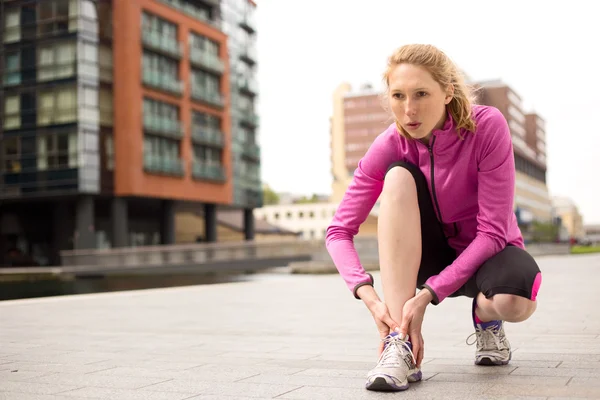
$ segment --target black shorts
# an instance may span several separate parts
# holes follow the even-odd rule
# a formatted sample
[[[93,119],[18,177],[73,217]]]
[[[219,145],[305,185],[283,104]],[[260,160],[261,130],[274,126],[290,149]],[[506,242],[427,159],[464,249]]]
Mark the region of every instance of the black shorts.
[[[481,291],[487,299],[497,294],[511,294],[535,300],[541,280],[540,270],[536,262],[530,254],[521,248],[509,245],[497,254],[488,259],[466,283],[449,297],[464,296],[474,298]],[[408,170],[415,179],[417,191],[421,222],[422,246],[422,257],[417,279],[417,287],[423,290],[423,284],[432,276],[436,275],[453,263],[457,256],[456,252],[449,244],[434,209],[427,181],[421,170],[415,165],[405,162],[396,162],[387,169],[402,167]]]

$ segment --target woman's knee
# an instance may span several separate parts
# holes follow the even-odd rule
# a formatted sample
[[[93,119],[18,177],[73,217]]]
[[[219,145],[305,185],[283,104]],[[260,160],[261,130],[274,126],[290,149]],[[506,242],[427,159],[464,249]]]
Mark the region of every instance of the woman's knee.
[[[382,195],[382,199],[395,202],[416,201],[417,197],[417,191],[415,179],[412,172],[408,168],[401,164],[397,164],[390,167],[385,177]]]
[[[498,294],[492,297],[495,311],[503,317],[503,320],[510,322],[521,322],[529,318],[535,311],[537,307],[537,302],[521,296],[510,294]]]

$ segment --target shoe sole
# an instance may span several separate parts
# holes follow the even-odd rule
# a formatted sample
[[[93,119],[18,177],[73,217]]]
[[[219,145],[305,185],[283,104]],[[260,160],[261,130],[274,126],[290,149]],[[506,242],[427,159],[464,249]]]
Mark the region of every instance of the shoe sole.
[[[405,384],[400,386],[389,382],[383,377],[376,377],[374,381],[367,384],[366,387],[367,390],[375,391],[390,392],[402,391],[409,388],[408,382]]]

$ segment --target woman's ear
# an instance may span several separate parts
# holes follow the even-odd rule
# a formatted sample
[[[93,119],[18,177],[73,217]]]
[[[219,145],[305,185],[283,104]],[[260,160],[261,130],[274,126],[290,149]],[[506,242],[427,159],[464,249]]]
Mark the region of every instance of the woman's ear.
[[[446,93],[445,104],[448,105],[454,96],[454,85],[450,84],[447,86]]]

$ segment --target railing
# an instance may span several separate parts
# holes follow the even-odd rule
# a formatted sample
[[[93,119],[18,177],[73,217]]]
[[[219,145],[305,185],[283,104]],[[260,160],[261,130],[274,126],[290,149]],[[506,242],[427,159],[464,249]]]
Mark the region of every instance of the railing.
[[[242,153],[247,156],[254,159],[260,159],[260,147],[257,145],[253,143],[246,143],[244,147],[243,148]]]
[[[222,74],[225,69],[225,65],[223,61],[219,58],[213,54],[209,53],[205,51],[202,51],[190,46],[190,60],[193,64],[198,65],[208,70]]]
[[[194,126],[192,129],[192,140],[196,142],[215,146],[222,147],[224,143],[224,134],[219,130],[212,128]]]
[[[224,99],[222,94],[215,92],[209,92],[203,89],[193,85],[191,85],[191,95],[193,99],[201,101],[221,108],[224,107]]]
[[[207,23],[213,26],[218,29],[221,29],[221,21],[218,19],[211,19],[203,12],[199,8],[195,7],[187,2],[179,0],[160,0],[161,2],[170,6],[196,19]],[[219,7],[219,0],[204,0],[202,1],[214,7]]]
[[[181,122],[176,120],[149,115],[144,115],[144,129],[148,131],[161,133],[169,137],[179,139],[183,137],[183,128]]]
[[[161,156],[156,156],[146,155],[144,158],[144,167],[147,172],[155,173],[159,173],[177,176],[184,176],[184,164],[182,160],[178,159],[169,158]]]
[[[245,123],[256,127],[257,126],[259,125],[259,116],[256,114],[251,110],[242,110],[244,109],[240,110],[240,120]]]
[[[166,54],[174,56],[180,58],[183,52],[183,48],[181,43],[175,39],[165,36],[158,32],[154,31],[146,31],[142,30],[142,41],[144,45],[151,49],[158,50]]]
[[[240,58],[245,61],[252,63],[256,63],[257,59],[257,51],[252,47],[247,47],[243,48],[240,54]]]
[[[170,76],[164,74],[157,71],[153,71],[145,68],[143,70],[143,81],[146,85],[167,91],[176,94],[181,95],[183,92],[183,84],[181,80],[174,79]]]
[[[258,94],[258,84],[255,79],[250,78],[246,78],[244,79],[239,79],[237,84],[238,88],[240,91],[244,91],[253,94]]]
[[[253,32],[257,31],[256,30],[256,23],[254,15],[249,13],[246,13],[242,19],[240,21],[240,26],[248,31]]]
[[[226,179],[225,171],[223,167],[218,165],[210,165],[199,162],[194,161],[192,164],[192,177],[196,179],[204,179],[218,181],[225,181]]]

